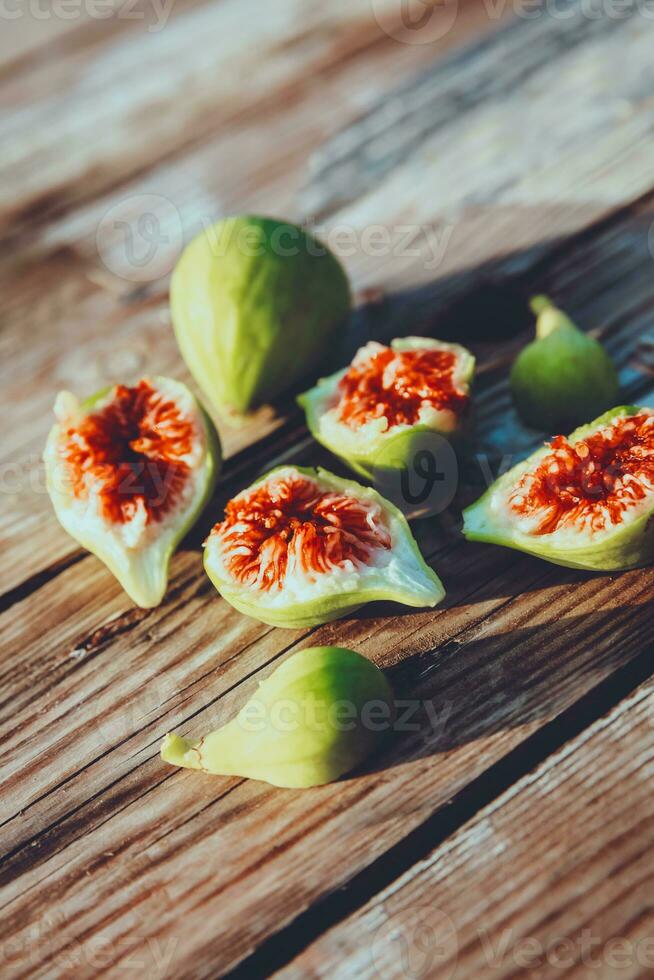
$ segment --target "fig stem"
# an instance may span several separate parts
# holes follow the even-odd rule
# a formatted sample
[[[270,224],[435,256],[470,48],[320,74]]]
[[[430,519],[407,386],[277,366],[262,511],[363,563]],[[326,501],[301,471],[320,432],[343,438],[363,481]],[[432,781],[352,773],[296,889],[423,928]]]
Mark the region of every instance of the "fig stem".
[[[554,306],[550,298],[544,295],[538,295],[531,298],[529,305],[533,313],[538,316],[547,309]]]
[[[161,755],[164,761],[177,766],[189,768],[200,768],[199,759],[197,761],[190,756],[190,751],[193,747],[192,743],[181,737],[174,734],[167,734],[164,739],[161,748]]]
[[[562,329],[577,329],[572,322],[547,296],[540,295],[532,298],[530,302],[531,309],[537,317],[536,332],[537,339],[542,340],[548,337],[553,333]]]

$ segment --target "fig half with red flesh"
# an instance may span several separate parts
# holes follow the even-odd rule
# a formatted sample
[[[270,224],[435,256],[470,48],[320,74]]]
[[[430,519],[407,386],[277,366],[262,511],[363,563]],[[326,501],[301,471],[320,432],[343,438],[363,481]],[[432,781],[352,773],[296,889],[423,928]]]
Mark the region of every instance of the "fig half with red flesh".
[[[183,384],[165,377],[144,378],[134,385],[117,385],[101,392],[81,404],[70,392],[60,392],[55,404],[57,421],[50,433],[44,453],[48,490],[58,519],[71,536],[108,566],[135,603],[147,609],[160,603],[166,590],[169,560],[175,548],[199,516],[213,490],[221,463],[220,443],[212,423],[190,391]]]
[[[227,503],[224,519],[214,527],[206,543],[205,568],[220,594],[237,609],[267,624],[292,628],[311,626],[337,619],[374,600],[390,600],[416,607],[435,606],[446,594],[439,579],[424,561],[402,513],[374,490],[335,476],[325,470],[285,466],[272,471]]]
[[[451,439],[461,432],[469,415],[471,386],[475,365],[474,357],[464,347],[427,338],[408,337],[394,340],[389,347],[372,341],[358,351],[350,366],[325,379],[298,399],[306,414],[307,424],[315,438],[347,463],[354,471],[371,481],[378,468],[400,470],[410,466],[417,442],[423,432],[436,432]]]
[[[474,504],[464,512],[464,535],[471,540],[490,542],[518,549],[561,565],[592,570],[622,570],[648,564],[654,560],[654,409],[626,406],[611,410],[593,422],[576,430],[569,437],[557,436],[529,458],[506,473]]]

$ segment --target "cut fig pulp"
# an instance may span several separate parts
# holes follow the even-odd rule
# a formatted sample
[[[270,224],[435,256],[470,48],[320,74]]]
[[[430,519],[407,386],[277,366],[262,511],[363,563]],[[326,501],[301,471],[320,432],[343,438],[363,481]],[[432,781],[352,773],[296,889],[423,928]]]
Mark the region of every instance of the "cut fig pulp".
[[[654,409],[629,406],[615,409],[567,437],[557,436],[524,462],[515,467],[496,482],[483,497],[464,512],[464,533],[468,539],[495,543],[525,551],[561,565],[594,570],[620,570],[644,565],[654,560]]]
[[[287,466],[276,469],[229,502],[223,520],[214,527],[206,543],[205,568],[218,590],[235,608],[266,623],[291,628],[315,625],[338,618],[373,600],[392,600],[412,606],[435,606],[445,595],[439,579],[423,560],[406,521],[400,511],[373,490],[321,470]]]
[[[346,462],[354,471],[372,481],[377,468],[399,470],[410,467],[419,433],[436,432],[451,438],[461,431],[468,414],[475,360],[464,347],[427,338],[410,337],[395,340],[388,347],[372,341],[360,349],[349,367],[319,382],[315,388],[301,396],[299,400],[305,411],[309,428],[316,439]]]
[[[72,537],[104,561],[133,600],[142,607],[158,606],[165,592],[169,559],[177,544],[199,516],[214,487],[221,461],[220,446],[213,425],[189,390],[179,382],[160,377],[143,379],[133,386],[117,385],[80,404],[74,394],[60,392],[54,407],[58,422],[52,429],[44,453],[48,488],[58,519]]]

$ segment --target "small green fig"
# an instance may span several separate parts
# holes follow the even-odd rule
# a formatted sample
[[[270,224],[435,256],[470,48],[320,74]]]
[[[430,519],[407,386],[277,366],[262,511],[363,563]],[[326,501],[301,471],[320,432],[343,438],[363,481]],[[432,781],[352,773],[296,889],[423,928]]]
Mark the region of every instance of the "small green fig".
[[[44,453],[48,492],[61,525],[77,541],[104,562],[136,604],[146,609],[160,604],[167,585],[169,560],[177,545],[199,517],[214,488],[221,463],[221,446],[213,424],[186,386],[165,377],[144,378],[133,386],[119,385],[105,389],[82,403],[70,392],[60,392],[55,405],[56,423],[50,431]]]
[[[416,458],[429,444],[429,433],[437,433],[452,441],[460,434],[469,416],[471,386],[475,368],[475,359],[464,347],[428,338],[408,337],[393,340],[389,347],[372,341],[359,350],[348,367],[320,381],[315,387],[297,398],[306,413],[307,425],[315,438],[366,480],[393,487],[395,474],[414,468]]]
[[[530,426],[550,432],[566,427],[586,423],[615,404],[619,394],[619,382],[615,367],[601,344],[595,339],[577,328],[572,321],[547,298],[540,295],[532,300],[531,306],[537,316],[536,339],[521,351],[512,368],[510,382],[515,405],[523,421]]]
[[[417,607],[434,607],[445,595],[441,582],[424,561],[403,514],[375,491],[322,470],[292,466],[278,467],[232,499],[226,506],[224,519],[213,528],[205,547],[205,569],[220,594],[239,611],[270,625],[292,628],[312,626],[337,619],[374,600],[389,600]]]
[[[189,370],[211,404],[221,412],[244,413],[280,395],[312,371],[324,359],[335,341],[335,332],[350,312],[351,302],[348,278],[335,256],[301,227],[267,218],[246,216],[229,218],[200,234],[185,250],[173,274],[171,285],[172,319],[179,347]]]
[[[560,565],[589,570],[619,571],[654,562],[654,409],[623,406],[609,411],[591,423],[576,430],[568,437],[558,436],[497,480],[478,501],[464,511],[464,534],[468,540],[493,543],[523,551]]]
[[[260,684],[258,690],[231,722],[197,741],[190,741],[173,734],[165,735],[161,749],[162,759],[170,764],[218,775],[245,777],[264,781],[279,787],[304,788],[321,785],[333,781],[362,763],[378,745],[382,736],[392,728],[394,717],[393,692],[383,673],[364,657],[350,650],[336,647],[319,647],[304,650],[293,655]]]

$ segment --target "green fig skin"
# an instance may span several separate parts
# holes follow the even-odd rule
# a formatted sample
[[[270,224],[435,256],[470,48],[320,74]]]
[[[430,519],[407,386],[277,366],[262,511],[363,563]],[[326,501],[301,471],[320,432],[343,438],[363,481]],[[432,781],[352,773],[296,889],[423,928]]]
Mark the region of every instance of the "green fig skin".
[[[348,279],[336,256],[299,226],[262,217],[243,216],[229,218],[206,230],[190,243],[177,264],[171,283],[171,314],[179,347],[190,372],[208,400],[222,415],[244,414],[284,393],[302,378],[308,376],[331,350],[336,332],[351,311],[351,297]]]
[[[336,590],[332,593],[307,599],[300,602],[288,601],[281,607],[272,608],[266,604],[264,596],[227,578],[218,563],[213,559],[210,536],[205,546],[204,564],[207,574],[222,597],[241,613],[271,626],[290,629],[309,628],[343,618],[371,602],[380,601],[392,601],[416,608],[435,607],[446,595],[439,577],[425,562],[404,516],[401,511],[371,488],[364,487],[354,481],[342,479],[323,469],[293,466],[294,471],[316,481],[323,487],[376,503],[381,507],[392,527],[396,546],[405,547],[407,568],[403,568],[402,581],[392,581],[380,573],[366,585],[351,591]],[[288,468],[281,465],[256,481],[248,490],[252,490],[275,474]]]
[[[58,423],[51,428],[44,455],[47,488],[57,517],[64,530],[86,550],[93,554],[105,564],[135,604],[144,609],[154,608],[162,602],[167,587],[169,562],[177,547],[201,515],[213,493],[222,464],[222,452],[220,440],[212,421],[196,398],[192,401],[204,431],[206,468],[203,489],[191,509],[180,515],[180,523],[157,542],[142,550],[125,548],[114,542],[104,529],[80,527],[70,506],[70,491],[54,473],[52,461],[60,435],[60,427]],[[78,404],[81,415],[91,415],[113,389],[110,385]],[[167,378],[153,377],[154,387],[175,385],[178,391],[192,397],[185,385]]]
[[[194,743],[170,733],[164,738],[161,749],[162,760],[170,764],[223,776],[236,776],[260,780],[278,787],[307,788],[332,782],[361,764],[378,746],[383,736],[392,726],[394,718],[394,693],[383,673],[364,657],[350,650],[336,647],[316,647],[295,653],[261,683],[256,693],[231,722]]]
[[[374,438],[368,438],[358,450],[348,449],[335,433],[326,434],[323,419],[336,394],[338,384],[350,366],[320,380],[315,387],[299,396],[297,400],[305,413],[307,426],[315,439],[336,456],[354,472],[368,482],[377,483],[382,487],[399,485],[401,472],[412,469],[417,454],[428,442],[430,434],[437,433],[449,442],[458,455],[465,452],[471,429],[471,410],[467,411],[464,417],[459,418],[455,428],[449,428],[419,424],[391,429]],[[397,350],[409,350],[418,346],[434,344],[457,352],[461,366],[460,381],[469,392],[474,380],[475,360],[471,353],[461,346],[411,337],[392,341],[391,346]],[[423,515],[408,506],[402,508],[409,518]]]
[[[537,316],[537,339],[524,348],[514,363],[510,378],[512,394],[517,411],[527,425],[548,432],[558,431],[588,422],[617,403],[619,395],[619,382],[615,366],[600,343],[576,327],[572,321],[545,297],[535,297],[531,305]]]
[[[545,446],[511,469],[492,485],[483,496],[463,512],[464,523],[463,532],[467,540],[494,544],[524,552],[561,566],[590,571],[623,571],[654,563],[654,504],[635,521],[602,534],[598,539],[571,545],[562,540],[559,532],[537,536],[522,533],[498,517],[493,508],[493,499],[503,493],[508,493],[527,468],[535,467],[550,450]],[[607,412],[592,422],[575,430],[569,437],[571,443],[581,440],[607,425],[618,417],[636,415],[644,410],[636,406],[621,406]]]

